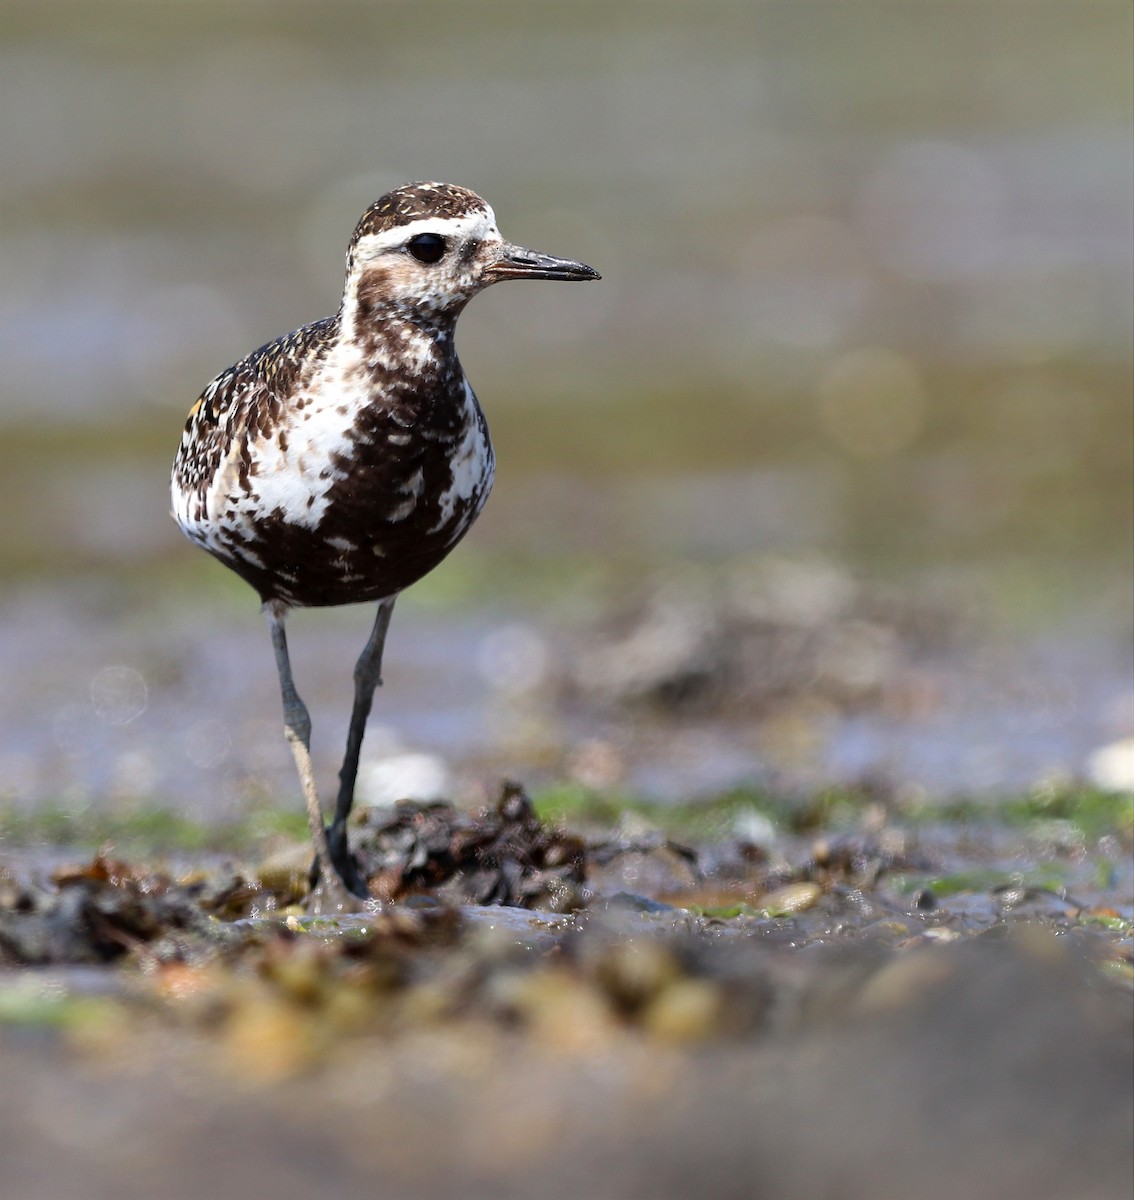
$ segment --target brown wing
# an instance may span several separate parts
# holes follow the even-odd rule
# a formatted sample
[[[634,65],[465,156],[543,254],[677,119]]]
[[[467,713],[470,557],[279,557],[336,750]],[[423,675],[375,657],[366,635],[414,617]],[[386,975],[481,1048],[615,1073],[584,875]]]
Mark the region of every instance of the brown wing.
[[[303,375],[313,372],[332,347],[339,331],[338,316],[312,323],[263,346],[215,378],[205,389],[188,414],[173,470],[173,487],[194,504],[203,507],[205,494],[234,443],[248,429],[260,430],[277,419],[285,396],[291,392]]]

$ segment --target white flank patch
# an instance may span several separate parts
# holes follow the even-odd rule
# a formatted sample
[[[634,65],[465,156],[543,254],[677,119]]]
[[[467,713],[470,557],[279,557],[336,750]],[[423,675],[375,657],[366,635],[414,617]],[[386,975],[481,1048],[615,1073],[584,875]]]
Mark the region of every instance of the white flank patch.
[[[439,521],[429,532],[436,533],[452,522],[459,503],[463,508],[480,491],[480,503],[469,514],[470,521],[480,510],[492,481],[494,465],[490,445],[482,424],[478,417],[478,405],[467,379],[464,383],[464,436],[450,459],[451,484],[439,497]],[[463,532],[464,525],[456,533]]]

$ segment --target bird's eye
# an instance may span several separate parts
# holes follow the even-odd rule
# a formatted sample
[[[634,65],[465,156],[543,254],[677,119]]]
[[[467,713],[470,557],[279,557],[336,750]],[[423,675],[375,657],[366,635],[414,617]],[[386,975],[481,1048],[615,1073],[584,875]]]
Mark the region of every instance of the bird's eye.
[[[431,233],[423,233],[411,238],[408,243],[408,249],[415,259],[423,263],[432,264],[438,262],[446,252],[447,246],[445,238],[437,234]]]

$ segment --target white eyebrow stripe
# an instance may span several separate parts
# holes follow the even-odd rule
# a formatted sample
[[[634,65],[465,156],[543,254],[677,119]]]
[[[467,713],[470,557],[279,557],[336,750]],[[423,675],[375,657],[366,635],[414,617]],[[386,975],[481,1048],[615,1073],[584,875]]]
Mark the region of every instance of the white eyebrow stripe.
[[[500,239],[493,211],[486,206],[486,210],[476,212],[457,218],[424,217],[382,232],[363,236],[354,247],[356,256],[363,259],[371,259],[389,250],[402,247],[413,237],[426,233],[431,233],[460,241],[473,236],[482,240]]]

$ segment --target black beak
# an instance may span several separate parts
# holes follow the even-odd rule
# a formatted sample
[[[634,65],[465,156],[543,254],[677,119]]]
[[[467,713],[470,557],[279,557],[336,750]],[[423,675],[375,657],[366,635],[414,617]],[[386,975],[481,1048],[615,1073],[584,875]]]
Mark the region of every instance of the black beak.
[[[486,271],[491,282],[510,279],[536,279],[580,281],[601,279],[599,273],[588,266],[576,261],[560,258],[505,243],[500,248],[499,256]]]

